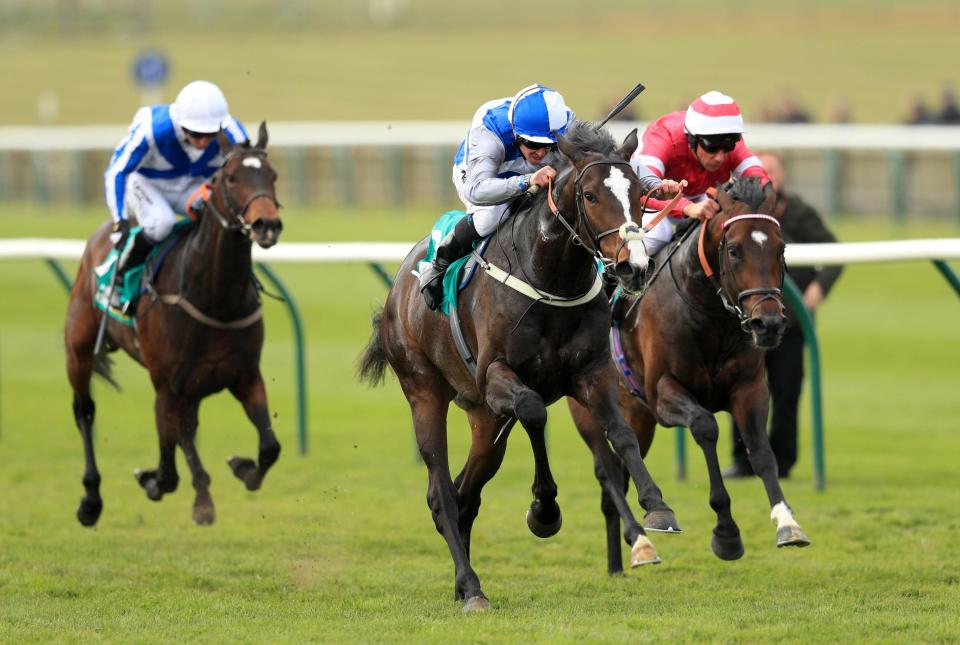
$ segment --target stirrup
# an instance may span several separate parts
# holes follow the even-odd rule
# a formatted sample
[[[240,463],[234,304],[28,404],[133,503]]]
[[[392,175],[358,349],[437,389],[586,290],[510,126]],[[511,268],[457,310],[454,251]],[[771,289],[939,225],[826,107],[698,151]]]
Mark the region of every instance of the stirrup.
[[[435,263],[431,263],[425,270],[420,273],[420,290],[424,297],[427,306],[433,311],[439,310],[442,304],[443,296],[443,279],[446,267],[442,268],[437,267]]]

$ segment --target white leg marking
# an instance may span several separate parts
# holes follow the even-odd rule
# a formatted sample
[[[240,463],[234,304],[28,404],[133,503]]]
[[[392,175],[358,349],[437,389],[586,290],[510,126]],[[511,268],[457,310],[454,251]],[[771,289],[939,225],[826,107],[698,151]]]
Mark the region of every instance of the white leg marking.
[[[776,523],[778,529],[784,526],[791,526],[799,528],[799,526],[794,519],[791,511],[784,501],[782,501],[773,506],[772,508],[770,517],[772,521]]]

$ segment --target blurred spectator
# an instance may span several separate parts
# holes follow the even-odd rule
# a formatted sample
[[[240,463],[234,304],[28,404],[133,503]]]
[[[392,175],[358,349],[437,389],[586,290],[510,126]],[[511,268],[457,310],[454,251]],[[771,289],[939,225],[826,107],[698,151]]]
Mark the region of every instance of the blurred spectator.
[[[781,123],[807,123],[811,120],[806,110],[802,108],[794,95],[788,92],[782,97],[781,111],[777,121]]]
[[[917,95],[912,98],[908,109],[908,113],[904,123],[910,125],[932,124],[935,120],[931,112],[922,96]]]
[[[797,459],[797,417],[803,377],[803,351],[805,339],[793,311],[788,310],[788,325],[780,344],[776,349],[767,351],[764,358],[772,406],[770,425],[770,444],[776,458],[780,478],[786,478]],[[797,195],[785,191],[785,173],[780,155],[763,153],[758,155],[777,191],[777,204],[774,214],[781,222],[783,239],[787,243],[821,243],[838,241],[824,224],[817,212]],[[812,315],[841,273],[842,266],[814,267],[797,266],[787,271],[802,293],[804,305]],[[738,429],[734,430],[733,464],[722,472],[724,477],[743,477],[753,475],[753,470]]]
[[[960,124],[960,106],[958,106],[957,97],[953,89],[949,86],[945,86],[942,93],[942,108],[939,117],[938,122],[945,125],[955,125]]]
[[[829,111],[828,117],[828,121],[833,123],[842,124],[850,123],[853,120],[849,103],[845,97],[837,97],[834,101]]]

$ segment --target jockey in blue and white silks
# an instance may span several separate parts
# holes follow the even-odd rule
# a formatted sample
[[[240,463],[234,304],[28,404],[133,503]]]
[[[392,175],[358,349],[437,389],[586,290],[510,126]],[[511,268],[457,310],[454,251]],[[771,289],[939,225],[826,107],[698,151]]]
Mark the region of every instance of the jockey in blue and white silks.
[[[551,164],[556,153],[556,133],[563,134],[575,115],[566,105],[562,96],[555,90],[536,84],[522,89],[514,97],[497,99],[483,104],[475,113],[470,128],[454,159],[452,179],[468,214],[438,246],[435,259],[420,275],[420,286],[428,305],[435,310],[442,300],[442,276],[449,264],[470,252],[473,242],[493,232],[505,214],[511,200],[524,192],[532,185],[546,187],[557,172]]]
[[[222,129],[232,143],[247,141],[247,135],[241,123],[229,114],[225,97],[217,86],[207,81],[195,81],[182,88],[174,103],[142,107],[135,115],[127,135],[117,147],[104,174],[106,203],[115,221],[114,241],[125,238],[129,227],[128,216],[132,213],[143,230],[118,263],[118,275],[131,266],[143,261],[152,246],[170,234],[176,221],[176,214],[187,213],[187,199],[217,171],[223,160],[215,135]]]

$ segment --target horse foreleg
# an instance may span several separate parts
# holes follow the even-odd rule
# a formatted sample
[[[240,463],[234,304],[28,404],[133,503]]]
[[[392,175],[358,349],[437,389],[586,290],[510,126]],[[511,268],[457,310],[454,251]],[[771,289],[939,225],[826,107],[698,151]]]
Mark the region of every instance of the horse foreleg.
[[[787,503],[779,482],[777,463],[765,430],[768,410],[768,398],[765,394],[761,384],[754,388],[744,389],[736,393],[731,402],[731,410],[747,449],[750,462],[754,471],[763,481],[771,508],[771,520],[777,525],[776,540],[777,547],[792,546],[808,546],[810,541],[793,517],[791,508]]]
[[[547,413],[542,397],[524,384],[513,370],[507,364],[496,360],[487,367],[487,385],[485,393],[487,405],[500,418],[515,417],[525,429],[530,440],[535,462],[535,474],[532,490],[534,498],[527,514],[528,528],[538,537],[547,538],[556,534],[562,525],[562,514],[556,501],[557,486],[551,472],[545,443],[545,432]]]
[[[469,557],[472,525],[479,511],[482,487],[496,474],[502,462],[506,449],[507,437],[503,436],[494,444],[494,440],[502,426],[484,408],[477,408],[467,413],[471,429],[471,442],[469,455],[463,469],[454,483],[458,490],[459,524],[460,535]]]
[[[713,414],[699,404],[689,392],[671,375],[663,375],[656,384],[657,402],[657,413],[662,423],[669,425],[683,425],[688,427],[703,452],[706,462],[710,484],[710,505],[717,515],[717,523],[713,531],[712,549],[717,557],[726,560],[736,560],[743,556],[744,549],[739,530],[732,516],[730,498],[722,479],[717,451],[719,429]]]
[[[604,362],[593,370],[585,373],[575,381],[573,397],[589,411],[593,419],[622,461],[635,484],[640,504],[648,510],[663,510],[672,512],[664,501],[660,490],[653,480],[641,456],[637,438],[623,416],[617,403],[617,385],[612,363]],[[641,526],[638,535],[632,546],[631,567],[660,562],[660,558]],[[612,485],[607,488],[612,497],[617,494]]]
[[[155,413],[157,429],[159,440],[159,464],[157,469],[141,470],[135,470],[134,476],[146,492],[148,498],[154,501],[158,501],[167,493],[175,491],[179,482],[179,477],[176,469],[175,456],[175,451],[180,430],[180,415],[181,411],[176,402],[170,395],[158,391],[155,401]]]
[[[272,428],[267,402],[266,393],[260,372],[256,370],[250,377],[231,386],[230,391],[243,406],[248,417],[256,428],[259,436],[258,460],[234,456],[227,461],[234,474],[245,483],[247,489],[251,491],[259,489],[268,470],[277,461],[281,448]]]
[[[181,418],[181,424],[179,436],[179,442],[187,464],[192,474],[192,483],[195,490],[195,499],[193,509],[193,521],[199,525],[212,525],[215,520],[215,507],[209,491],[211,480],[200,459],[195,443],[198,422],[197,415],[200,401],[184,409]]]

